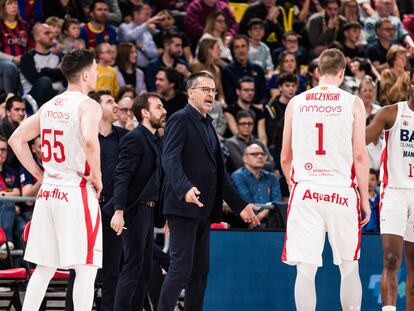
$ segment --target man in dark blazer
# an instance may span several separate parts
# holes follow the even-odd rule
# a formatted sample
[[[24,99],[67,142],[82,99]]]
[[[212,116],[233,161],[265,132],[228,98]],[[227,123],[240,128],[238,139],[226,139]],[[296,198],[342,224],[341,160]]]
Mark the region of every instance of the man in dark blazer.
[[[153,257],[154,219],[154,213],[160,202],[161,169],[161,143],[156,130],[165,126],[166,112],[159,96],[155,93],[144,93],[136,98],[132,107],[135,116],[140,124],[123,137],[120,146],[120,151],[115,176],[113,205],[115,212],[110,224],[118,235],[122,235],[122,240],[124,255],[123,265],[116,290],[114,310],[119,311],[142,310],[144,305],[144,298],[147,291]]]
[[[202,310],[204,296],[209,268],[209,258],[210,224],[221,221],[223,198],[231,208],[247,222],[256,224],[260,223],[253,210],[258,210],[256,206],[244,202],[237,193],[225,172],[221,149],[218,138],[211,123],[212,119],[208,114],[212,109],[216,92],[214,79],[210,73],[204,71],[191,75],[187,83],[188,105],[171,116],[166,127],[162,160],[165,177],[163,189],[163,205],[170,232],[170,266],[162,288],[157,311],[173,311],[174,307],[182,289],[186,287],[185,310],[192,311]]]

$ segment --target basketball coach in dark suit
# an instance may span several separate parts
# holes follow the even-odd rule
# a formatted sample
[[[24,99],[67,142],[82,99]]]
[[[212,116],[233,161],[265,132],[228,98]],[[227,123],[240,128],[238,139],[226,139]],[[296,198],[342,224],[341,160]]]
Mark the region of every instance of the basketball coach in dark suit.
[[[165,175],[165,180],[163,188],[163,208],[168,224],[170,232],[170,266],[162,288],[157,311],[172,311],[182,290],[185,286],[185,310],[192,311],[202,310],[209,266],[210,223],[221,222],[223,198],[234,212],[239,214],[247,222],[258,224],[260,223],[253,211],[259,208],[243,201],[232,186],[225,171],[219,140],[212,125],[212,119],[208,114],[212,109],[216,92],[214,79],[209,72],[204,71],[193,74],[189,79],[187,85],[188,105],[171,116],[167,123],[164,139],[162,162]]]
[[[159,96],[154,93],[144,93],[136,98],[132,107],[135,116],[140,124],[123,137],[121,141],[118,162],[115,175],[113,205],[115,212],[110,225],[122,239],[124,258],[121,272],[116,289],[114,311],[125,311],[142,310],[144,305],[144,298],[148,288],[153,257],[154,222],[155,210],[159,206],[162,173],[161,160],[161,143],[157,133],[157,129],[164,127],[166,120],[166,112]]]

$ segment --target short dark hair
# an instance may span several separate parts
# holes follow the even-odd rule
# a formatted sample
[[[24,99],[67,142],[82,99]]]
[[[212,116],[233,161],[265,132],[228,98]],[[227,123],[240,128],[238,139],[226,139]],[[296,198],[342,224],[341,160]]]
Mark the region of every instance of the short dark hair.
[[[379,180],[379,174],[378,170],[376,170],[372,168],[369,169],[369,174],[372,174],[376,176],[377,180]]]
[[[392,23],[391,19],[388,17],[385,17],[381,18],[376,22],[374,28],[376,33],[378,29],[385,23],[391,23],[389,24],[393,25],[393,26],[395,30],[395,26]]]
[[[78,19],[74,18],[67,18],[69,19],[65,19],[62,25],[62,33],[66,34],[65,33],[65,31],[68,31],[70,26],[73,24],[79,25],[80,23]]]
[[[255,81],[253,77],[248,76],[244,76],[238,80],[237,85],[237,89],[240,90],[241,88],[241,84],[244,83],[255,83]]]
[[[74,82],[75,79],[81,71],[88,67],[92,65],[95,58],[94,53],[88,50],[84,49],[77,49],[67,53],[63,58],[60,67],[61,70],[66,79],[70,82]]]
[[[196,86],[198,81],[197,81],[198,79],[203,77],[211,79],[215,82],[214,77],[209,71],[207,71],[204,70],[199,72],[191,74],[191,75],[188,80],[186,86],[186,90],[188,90]]]
[[[161,98],[157,93],[151,92],[146,92],[136,97],[133,104],[132,108],[134,115],[140,124],[143,120],[141,111],[144,109],[148,110],[150,104],[149,101],[150,98],[157,98],[161,100]]]
[[[134,96],[132,97],[135,98],[137,94],[135,88],[130,85],[125,85],[120,88],[116,97],[116,101],[120,101],[118,100],[122,99],[123,95],[128,92],[133,92]]]
[[[359,62],[359,70],[364,71],[366,75],[371,75],[372,73],[371,63],[370,63],[369,59],[365,58],[357,57],[355,57],[351,59],[351,63],[354,62]]]
[[[238,111],[236,115],[236,119],[237,123],[243,118],[251,118],[255,121],[256,119],[256,115],[254,111],[250,109],[246,110],[242,110]]]
[[[133,6],[132,13],[136,13],[137,11],[137,13],[141,11],[144,7],[144,4],[138,4]]]
[[[340,1],[338,0],[325,0],[323,4],[322,5],[325,9],[328,5],[328,4],[332,3],[336,3],[339,7],[340,5]]]
[[[175,38],[180,38],[178,39],[183,40],[181,35],[179,33],[175,32],[171,32],[163,35],[162,40],[163,45],[168,44],[170,44],[173,40]]]
[[[100,104],[101,104],[101,100],[102,96],[108,95],[111,96],[111,92],[108,90],[102,90],[100,91],[96,91],[98,92],[93,91],[89,93],[88,94],[89,97],[94,100]]]
[[[264,28],[264,23],[262,19],[256,18],[252,18],[248,23],[248,28],[246,29],[250,30],[253,26],[258,25],[263,26]]]
[[[245,40],[245,42],[246,42],[248,46],[249,44],[249,38],[245,35],[241,34],[238,34],[234,36],[229,43],[229,47],[232,53],[233,53],[234,42],[237,40],[241,40],[239,39]]]
[[[157,70],[156,74],[161,71],[165,73],[167,80],[171,83],[173,83],[175,88],[178,88],[180,85],[180,75],[176,69],[174,68],[165,67],[161,67]]]
[[[25,103],[25,101],[19,96],[15,95],[10,97],[6,100],[5,109],[6,111],[10,111],[13,107],[14,102],[18,102]]]
[[[355,21],[350,21],[346,23],[343,28],[343,31],[345,31],[356,28],[358,29],[362,29],[362,25],[359,22]]]
[[[89,11],[92,12],[95,8],[96,4],[101,3],[103,3],[107,5],[108,7],[108,5],[107,1],[103,0],[93,0],[89,7]]]
[[[3,136],[0,135],[0,141],[3,142],[5,142],[8,146],[8,142],[7,139]]]
[[[299,37],[299,36],[296,32],[292,31],[287,31],[289,32],[285,32],[282,37],[282,40],[286,40],[288,36],[292,36]]]
[[[297,75],[292,73],[281,73],[278,77],[278,85],[280,86],[284,84],[285,83],[294,83],[295,85],[299,85],[299,79]]]

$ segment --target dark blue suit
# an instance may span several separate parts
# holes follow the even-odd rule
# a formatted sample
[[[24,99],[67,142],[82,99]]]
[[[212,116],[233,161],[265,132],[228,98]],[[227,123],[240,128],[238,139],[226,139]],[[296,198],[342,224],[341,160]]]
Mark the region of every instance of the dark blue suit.
[[[173,310],[182,288],[186,288],[185,310],[197,311],[202,309],[204,295],[209,267],[210,223],[221,221],[223,198],[236,213],[240,213],[247,203],[242,200],[232,185],[225,171],[222,155],[218,138],[211,123],[212,119],[209,115],[205,118],[194,108],[188,104],[185,108],[172,115],[168,121],[165,133],[162,161],[165,174],[165,180],[163,188],[163,210],[166,215],[170,230],[170,267],[163,285],[158,307],[158,311],[168,311]],[[194,204],[185,202],[185,195],[194,185],[201,192],[199,200],[205,205],[200,208]]]
[[[142,125],[138,125],[135,129],[131,130],[121,141],[119,157],[115,176],[113,206],[115,210],[123,210],[126,229],[122,234],[122,240],[124,255],[124,260],[116,291],[114,311],[132,310],[143,310],[144,298],[146,294],[151,273],[152,259],[153,255],[154,219],[155,207],[147,206],[143,201],[159,201],[161,177],[161,146],[159,138]]]

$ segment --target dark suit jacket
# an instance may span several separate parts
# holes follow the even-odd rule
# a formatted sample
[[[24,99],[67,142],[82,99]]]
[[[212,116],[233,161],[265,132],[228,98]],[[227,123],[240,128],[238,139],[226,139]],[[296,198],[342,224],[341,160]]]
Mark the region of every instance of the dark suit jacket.
[[[160,189],[149,189],[145,187],[154,186],[148,182],[156,170],[161,164],[161,159],[157,157],[156,146],[152,139],[152,133],[148,131],[145,127],[139,125],[123,137],[120,144],[119,155],[118,161],[115,172],[114,187],[114,196],[109,205],[115,210],[124,210],[124,217],[126,222],[134,215],[139,201],[151,199],[144,195],[155,190],[160,194]]]
[[[220,145],[216,135],[216,140],[218,151],[216,155],[213,154],[209,140],[201,122],[202,116],[189,105],[172,115],[168,121],[164,137],[162,162],[165,174],[165,179],[163,189],[163,198],[164,214],[175,215],[194,218],[210,218],[212,222],[221,222],[223,198],[234,212],[240,213],[247,203],[243,201],[231,183],[225,171]],[[184,196],[194,185],[201,193],[199,199],[205,206],[200,208],[194,204],[185,202]]]

